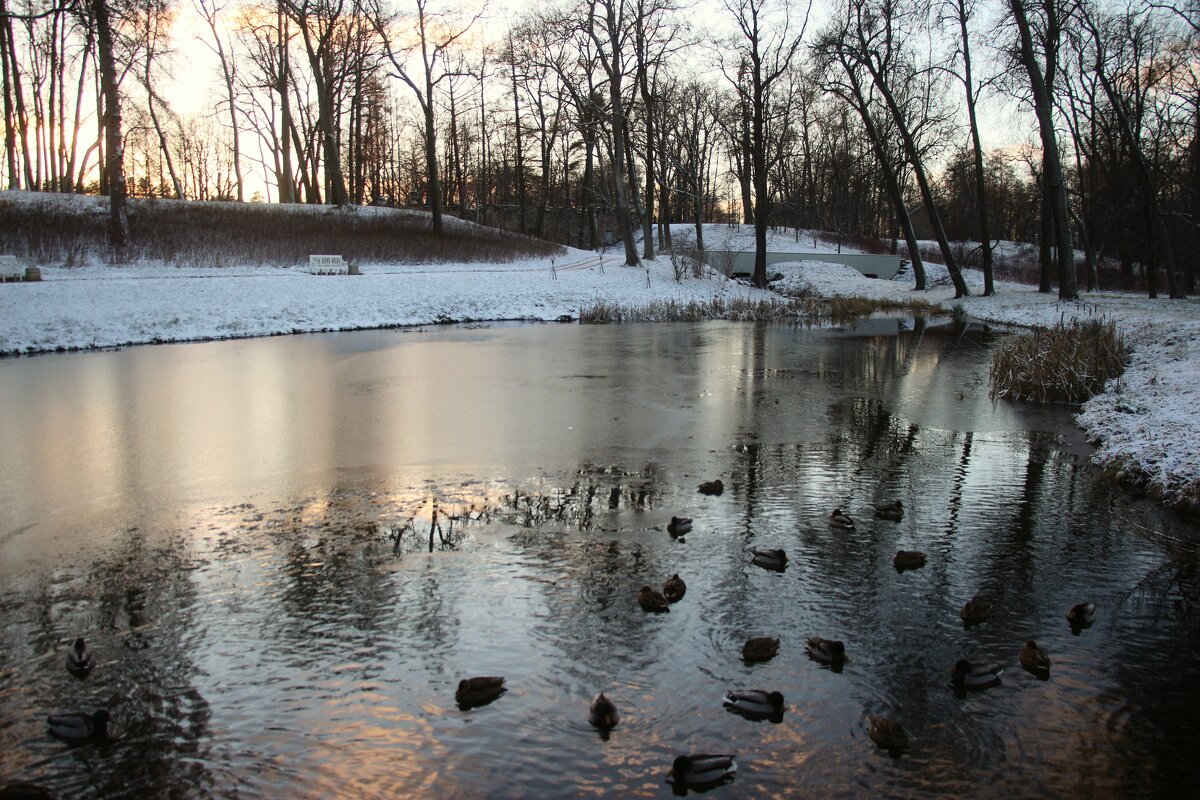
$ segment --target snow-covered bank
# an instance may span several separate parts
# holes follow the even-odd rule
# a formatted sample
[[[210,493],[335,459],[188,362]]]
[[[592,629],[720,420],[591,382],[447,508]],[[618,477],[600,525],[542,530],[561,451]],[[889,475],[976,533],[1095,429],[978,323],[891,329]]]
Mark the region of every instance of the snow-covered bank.
[[[151,266],[61,268],[43,265],[43,283],[0,284],[0,353],[9,354],[332,330],[345,330],[471,320],[553,320],[578,317],[580,309],[600,301],[634,306],[659,301],[710,301],[713,297],[767,299],[773,295],[719,278],[675,280],[673,267],[665,257],[642,268],[623,267],[614,251],[601,262],[594,253],[572,250],[565,256],[504,264],[364,265],[362,276],[317,277],[298,269],[241,267],[195,269]],[[997,322],[1050,326],[1061,319],[1105,317],[1115,322],[1135,349],[1125,376],[1084,406],[1078,421],[1100,446],[1097,462],[1174,506],[1200,511],[1200,301],[1153,300],[1119,293],[1089,294],[1079,303],[1064,304],[1025,285],[999,283],[997,296],[981,298],[982,276],[969,272],[967,278],[975,296],[956,301],[944,268],[926,266],[932,289],[914,293],[909,274],[894,281],[872,280],[845,266],[807,262],[771,267],[784,275],[775,287],[792,291],[809,288],[819,294],[921,300],[952,308],[959,304],[973,317]],[[704,235],[709,247],[750,249],[753,241],[748,227],[709,226]],[[798,248],[794,234],[773,236],[772,246],[782,252]],[[835,248],[802,235],[799,247],[827,253]]]
[[[1076,420],[1099,447],[1094,460],[1123,480],[1178,508],[1200,514],[1200,299],[1168,300],[1114,292],[1086,293],[1078,303],[1059,303],[1056,295],[1040,293],[1033,286],[998,282],[996,296],[982,297],[982,273],[968,270],[965,277],[973,295],[956,301],[944,267],[926,265],[932,289],[915,293],[910,278],[896,281],[873,281],[852,270],[812,262],[780,268],[785,278],[775,285],[795,290],[808,285],[819,294],[899,299],[918,298],[952,309],[958,304],[973,318],[1020,325],[1049,327],[1060,321],[1106,319],[1114,321],[1134,351],[1125,374],[1084,405]]]

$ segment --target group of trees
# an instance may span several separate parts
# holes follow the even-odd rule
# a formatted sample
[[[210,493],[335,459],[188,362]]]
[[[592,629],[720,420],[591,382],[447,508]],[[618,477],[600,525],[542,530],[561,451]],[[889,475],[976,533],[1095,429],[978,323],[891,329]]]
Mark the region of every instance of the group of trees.
[[[445,0],[0,0],[0,65],[3,77],[5,187],[111,195],[114,242],[124,238],[123,196],[245,200],[252,189],[278,202],[428,206],[437,231],[446,211],[595,249],[609,234],[621,239],[629,265],[673,245],[668,222],[696,222],[694,247],[704,248],[702,222],[728,220],[754,224],[761,257],[769,226],[784,225],[905,241],[919,289],[925,280],[918,239],[935,239],[959,294],[966,294],[952,241],[975,240],[990,293],[995,239],[1021,239],[1041,244],[1042,288],[1075,297],[1077,276],[1092,288],[1100,258],[1118,259],[1131,284],[1138,269],[1154,295],[1160,270],[1172,298],[1193,290],[1200,260],[1200,0],[833,0],[817,12],[803,0],[549,0],[507,19],[483,6],[464,10]],[[182,114],[174,97],[198,39],[214,64],[206,114]],[[998,127],[1011,144],[988,152],[981,143]],[[765,260],[759,257],[754,280],[765,282]]]

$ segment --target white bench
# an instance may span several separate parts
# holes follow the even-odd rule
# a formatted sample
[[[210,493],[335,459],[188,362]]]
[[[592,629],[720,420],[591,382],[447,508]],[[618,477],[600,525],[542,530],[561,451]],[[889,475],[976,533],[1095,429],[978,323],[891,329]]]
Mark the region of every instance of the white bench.
[[[29,275],[22,275],[27,271],[20,263],[16,255],[0,255],[0,281],[20,281],[24,279],[29,279]],[[40,279],[40,273],[37,278]]]
[[[359,275],[358,265],[346,262],[341,255],[313,254],[309,258],[309,266],[308,270],[311,274],[322,275]]]

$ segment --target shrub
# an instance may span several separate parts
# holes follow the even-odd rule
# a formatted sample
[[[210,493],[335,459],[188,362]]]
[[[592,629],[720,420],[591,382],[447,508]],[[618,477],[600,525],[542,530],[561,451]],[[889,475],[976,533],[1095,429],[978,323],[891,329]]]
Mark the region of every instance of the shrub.
[[[1040,329],[1015,337],[995,352],[990,372],[991,396],[1038,402],[1058,402],[1081,403],[1104,390],[1105,382],[1122,374],[1128,361],[1129,349],[1111,321],[1073,322],[1069,325],[1059,324],[1050,329]]]

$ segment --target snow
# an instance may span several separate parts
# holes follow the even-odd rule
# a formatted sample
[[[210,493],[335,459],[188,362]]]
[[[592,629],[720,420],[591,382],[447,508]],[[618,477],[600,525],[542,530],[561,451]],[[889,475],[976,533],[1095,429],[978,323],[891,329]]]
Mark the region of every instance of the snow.
[[[6,355],[156,342],[173,342],[477,320],[554,320],[577,317],[581,309],[599,301],[635,306],[658,301],[707,301],[716,297],[766,299],[773,294],[714,276],[677,280],[667,257],[638,268],[624,267],[615,248],[601,259],[587,251],[569,250],[566,255],[501,264],[363,265],[361,276],[314,276],[296,267],[182,268],[147,265],[72,268],[42,267],[43,282],[0,285],[0,354]],[[1132,362],[1124,376],[1082,407],[1077,421],[1099,445],[1095,461],[1173,505],[1200,508],[1200,328],[1200,300],[1158,300],[1112,292],[1086,294],[1080,302],[1064,303],[1029,286],[998,282],[995,297],[981,297],[982,274],[966,271],[973,296],[956,300],[944,267],[925,265],[930,289],[916,293],[909,274],[892,281],[869,279],[848,267],[814,261],[771,266],[783,276],[773,287],[790,292],[808,290],[820,295],[922,300],[950,310],[958,305],[973,318],[1025,326],[1049,326],[1061,320],[1106,318],[1114,321],[1133,347]],[[750,226],[706,226],[705,243],[711,248],[752,250],[753,238]],[[788,231],[771,236],[768,247],[777,251],[837,252],[836,246]],[[675,226],[676,236],[688,236],[692,226]]]

